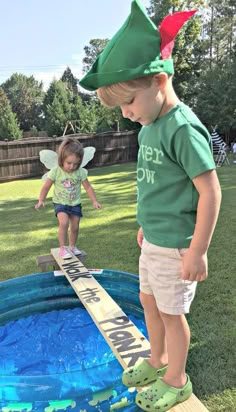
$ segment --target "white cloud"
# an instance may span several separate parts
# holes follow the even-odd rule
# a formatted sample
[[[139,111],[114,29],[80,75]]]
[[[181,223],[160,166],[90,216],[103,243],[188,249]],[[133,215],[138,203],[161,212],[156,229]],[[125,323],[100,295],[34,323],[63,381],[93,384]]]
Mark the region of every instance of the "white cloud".
[[[82,66],[82,60],[84,56],[84,53],[74,53],[73,55],[72,53],[72,58],[73,64],[80,66]]]
[[[83,53],[74,53],[71,57],[71,62],[67,64],[63,65],[59,65],[55,68],[53,70],[45,71],[41,71],[33,73],[33,77],[34,76],[36,80],[44,82],[43,83],[43,89],[46,91],[50,85],[50,83],[54,80],[59,80],[68,66],[71,70],[74,76],[79,79],[83,76],[82,69],[82,60],[84,56]]]
[[[61,65],[54,69],[55,70],[47,71],[41,71],[33,73],[34,78],[39,81],[43,81],[43,89],[46,91],[50,85],[50,83],[54,80],[58,80],[62,77],[63,73],[66,69],[69,66],[73,74],[76,78],[80,78],[82,77],[82,73],[81,66],[74,64],[68,64],[66,65]]]
[[[42,81],[43,83],[43,89],[46,91],[48,88],[51,82],[56,79],[57,81],[61,77],[64,70],[62,68],[62,72],[60,71],[59,73],[59,67],[58,70],[51,71],[47,72],[37,72],[33,74],[34,78],[39,81]]]

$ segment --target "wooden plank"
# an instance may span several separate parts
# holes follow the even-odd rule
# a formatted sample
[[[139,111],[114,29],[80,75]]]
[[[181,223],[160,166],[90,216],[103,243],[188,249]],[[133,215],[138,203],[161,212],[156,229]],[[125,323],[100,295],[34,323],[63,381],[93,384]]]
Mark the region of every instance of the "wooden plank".
[[[51,253],[73,288],[107,342],[120,363],[124,369],[135,364],[143,358],[149,357],[150,353],[150,345],[148,341],[117,304],[91,274],[88,270],[78,258],[74,256],[70,259],[64,261],[59,255],[59,248],[51,249]],[[188,400],[170,409],[170,412],[207,412],[207,410],[197,397],[193,394]]]
[[[143,335],[129,319],[118,305],[109,295],[105,290],[90,273],[79,259],[75,256],[71,259],[64,260],[59,257],[59,249],[51,249],[51,253],[85,307],[114,353],[123,368],[134,365],[141,358],[150,356],[150,344]]]
[[[37,266],[41,269],[42,272],[46,272],[49,268],[49,266],[51,266],[55,269],[58,269],[59,267],[54,257],[50,254],[46,255],[40,255],[36,257],[36,262]],[[85,251],[81,250],[80,260],[84,263],[84,262],[86,258],[87,254]]]

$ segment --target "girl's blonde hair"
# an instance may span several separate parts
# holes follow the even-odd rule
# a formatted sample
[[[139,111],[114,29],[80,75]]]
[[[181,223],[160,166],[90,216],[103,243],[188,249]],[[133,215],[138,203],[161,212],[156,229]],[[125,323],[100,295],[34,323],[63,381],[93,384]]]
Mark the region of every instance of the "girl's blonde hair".
[[[58,152],[58,166],[63,167],[64,162],[67,157],[72,154],[75,154],[77,158],[78,156],[79,161],[77,169],[79,168],[81,164],[83,159],[84,151],[82,144],[77,140],[71,137],[67,137],[69,138],[65,138],[59,147]]]
[[[111,107],[119,106],[130,101],[133,98],[136,91],[150,87],[153,79],[153,75],[149,76],[142,77],[140,78],[117,83],[102,87],[97,90],[97,95],[99,99],[104,106]]]

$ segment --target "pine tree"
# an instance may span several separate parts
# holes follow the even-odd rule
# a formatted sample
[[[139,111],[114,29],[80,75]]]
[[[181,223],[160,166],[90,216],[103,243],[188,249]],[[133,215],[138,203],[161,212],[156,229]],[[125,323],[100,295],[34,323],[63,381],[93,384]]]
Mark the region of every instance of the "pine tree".
[[[71,105],[68,91],[64,83],[60,80],[54,80],[51,84],[45,97],[44,104],[45,121],[46,129],[50,137],[51,136],[62,136],[66,123],[71,120]]]
[[[70,68],[68,66],[67,68],[64,72],[61,78],[61,80],[66,86],[71,96],[71,101],[73,102],[78,94],[78,84],[77,86],[78,80],[74,76]]]
[[[1,85],[8,98],[11,104],[12,110],[16,115],[22,130],[28,131],[34,126],[39,130],[41,125],[42,109],[42,103],[44,96],[43,87],[42,82],[38,82],[32,75],[28,77],[22,74],[14,73],[6,82]]]
[[[110,39],[91,39],[89,43],[89,46],[85,46],[84,49],[85,53],[85,57],[83,59],[83,72],[85,73],[90,70],[91,67],[95,61],[98,55],[102,52],[109,40]]]
[[[22,133],[18,125],[17,119],[15,114],[13,112],[9,101],[5,93],[1,87],[0,88],[0,140],[3,140],[8,139],[13,140],[21,138],[22,134]]]

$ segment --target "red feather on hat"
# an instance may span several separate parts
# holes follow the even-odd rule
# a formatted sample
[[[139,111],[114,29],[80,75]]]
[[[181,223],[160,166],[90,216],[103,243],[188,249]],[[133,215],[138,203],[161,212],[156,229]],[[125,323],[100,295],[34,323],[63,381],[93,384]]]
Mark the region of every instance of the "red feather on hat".
[[[170,58],[174,45],[174,40],[176,36],[180,29],[187,20],[193,16],[197,10],[193,10],[191,11],[187,11],[177,12],[167,16],[164,18],[159,27],[159,31],[161,39],[161,53],[162,59],[166,59]]]

